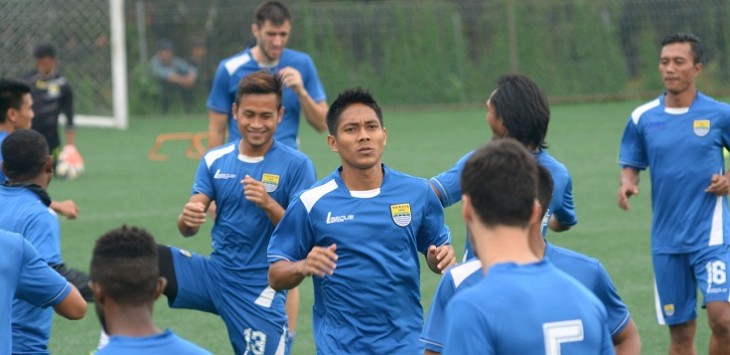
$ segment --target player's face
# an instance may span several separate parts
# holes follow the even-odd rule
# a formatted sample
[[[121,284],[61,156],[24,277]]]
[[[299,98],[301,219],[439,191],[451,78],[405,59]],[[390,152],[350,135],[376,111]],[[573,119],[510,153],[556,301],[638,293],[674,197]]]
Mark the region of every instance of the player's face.
[[[695,63],[692,54],[690,43],[685,42],[681,43],[673,43],[665,45],[661,50],[659,68],[660,73],[666,90],[668,94],[677,95],[689,90],[693,90],[695,86],[694,82],[696,77],[700,72],[702,68],[702,63]]]
[[[12,108],[10,109],[13,119],[14,129],[27,129],[31,128],[31,125],[34,114],[32,107],[33,102],[30,94],[24,94],[22,100],[21,106],[19,110]]]
[[[328,142],[332,150],[339,153],[344,167],[348,166],[357,169],[364,170],[380,165],[383,152],[387,137],[387,131],[381,124],[374,110],[368,106],[359,103],[348,106],[340,115],[335,135],[328,136]]]
[[[288,41],[291,28],[290,22],[286,21],[278,26],[273,24],[268,20],[260,27],[254,23],[252,26],[252,31],[257,41],[257,46],[259,49],[261,54],[267,62],[274,62],[279,59]]]
[[[46,56],[48,57],[37,58],[36,61],[36,65],[38,72],[44,75],[50,74],[54,69],[55,67],[56,61],[54,57],[50,57]]]
[[[237,122],[239,131],[242,137],[241,146],[241,153],[251,156],[263,156],[269,148],[273,142],[273,136],[284,112],[284,108],[277,110],[277,98],[275,94],[252,94],[244,95],[239,101],[238,106],[234,103],[233,108],[234,116]]]
[[[495,108],[491,101],[492,97],[496,91],[496,89],[490,96],[486,103],[487,113],[487,122],[490,127],[492,131],[492,139],[502,138],[506,136],[507,131],[504,125],[502,120],[497,116]]]

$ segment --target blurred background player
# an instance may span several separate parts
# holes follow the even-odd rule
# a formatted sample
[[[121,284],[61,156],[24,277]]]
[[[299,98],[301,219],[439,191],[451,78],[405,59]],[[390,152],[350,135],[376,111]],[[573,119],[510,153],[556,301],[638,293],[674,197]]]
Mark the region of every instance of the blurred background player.
[[[277,290],[289,289],[301,283],[306,276],[313,276],[314,286],[313,331],[318,354],[360,353],[394,354],[399,353],[417,353],[422,347],[418,340],[422,327],[423,315],[420,300],[420,269],[418,252],[424,253],[429,269],[438,274],[455,262],[448,228],[444,224],[442,207],[424,179],[415,178],[391,169],[382,164],[382,156],[387,137],[381,110],[371,95],[362,89],[353,89],[341,93],[332,105],[327,115],[329,149],[339,154],[342,166],[328,177],[302,193],[290,205],[271,238],[268,251],[270,285]]]
[[[651,232],[651,245],[656,291],[656,312],[659,324],[669,325],[670,339],[670,354],[694,354],[695,350],[697,287],[702,292],[712,334],[709,347],[709,354],[730,354],[730,284],[727,279],[727,266],[730,261],[730,216],[726,197],[730,189],[729,175],[724,174],[723,148],[730,148],[730,105],[716,101],[698,91],[694,81],[703,69],[703,49],[699,38],[693,34],[679,33],[664,37],[661,46],[659,69],[666,93],[634,110],[627,123],[620,145],[620,187],[617,193],[618,205],[625,210],[629,209],[628,199],[638,193],[639,173],[646,168],[650,169],[653,218]]]
[[[174,47],[171,41],[167,39],[161,39],[158,44],[155,56],[150,61],[152,75],[159,81],[161,88],[161,105],[162,113],[168,113],[170,101],[170,96],[173,91],[180,93],[184,109],[186,113],[190,112],[194,102],[193,95],[198,77],[198,69],[184,59],[174,55]]]
[[[554,194],[544,218],[542,231],[545,236],[548,228],[557,232],[568,230],[578,222],[574,206],[572,191],[572,179],[566,167],[547,152],[546,136],[550,117],[550,109],[546,96],[533,80],[523,75],[502,75],[497,81],[497,86],[486,102],[488,123],[492,132],[492,139],[511,137],[523,144],[533,155],[539,164],[547,168],[551,174],[554,182]],[[473,151],[463,156],[453,167],[430,179],[431,186],[438,196],[443,206],[448,207],[461,200],[462,193],[460,183],[460,178],[465,162],[473,155]],[[470,240],[467,236],[464,261],[473,257]]]
[[[287,343],[287,318],[285,312],[285,295],[270,288],[267,279],[268,264],[266,252],[272,232],[282,217],[294,194],[312,185],[315,181],[314,165],[304,154],[273,139],[284,110],[282,103],[282,82],[278,76],[262,71],[245,76],[240,83],[236,101],[233,107],[238,129],[243,138],[210,151],[202,158],[198,168],[190,197],[178,219],[177,226],[183,237],[194,236],[206,219],[206,212],[212,201],[217,201],[218,211],[212,231],[213,251],[209,258],[172,247],[160,247],[161,274],[168,279],[168,284],[164,292],[171,307],[194,309],[219,314],[226,324],[235,353],[283,354]]]
[[[72,320],[80,319],[85,315],[87,306],[77,289],[47,265],[37,252],[21,235],[0,229],[0,250],[3,250],[3,256],[0,260],[0,309],[4,310],[0,314],[0,354],[10,354],[12,349],[11,312],[15,300],[21,300],[37,307],[45,308],[52,307],[59,315]]]
[[[32,107],[33,103],[30,86],[23,82],[11,79],[0,79],[0,145],[7,136],[17,129],[29,129],[33,120],[34,114]],[[50,207],[56,212],[70,219],[76,219],[78,215],[78,208],[72,200],[65,200],[63,201],[52,201]],[[5,182],[7,178],[1,170],[0,173],[0,183]],[[0,153],[0,163],[3,159],[2,153]]]
[[[609,275],[598,260],[573,251],[555,246],[547,242],[541,234],[541,223],[534,223],[529,225],[529,240],[530,248],[536,256],[547,260],[558,268],[574,278],[596,295],[606,308],[609,328],[616,354],[621,355],[639,355],[641,351],[641,340],[635,324],[631,318],[627,307],[622,301]],[[451,268],[445,273],[434,295],[421,338],[426,348],[425,355],[442,354],[444,339],[446,335],[445,322],[447,305],[456,293],[461,292],[483,279],[482,264],[477,257],[469,261]],[[549,171],[542,166],[538,166],[538,199],[543,215],[546,211],[552,198],[553,182]]]
[[[532,354],[541,353],[614,354],[609,333],[605,308],[596,297],[582,285],[547,261],[536,256],[530,247],[529,226],[540,222],[542,210],[537,199],[538,174],[536,161],[523,144],[512,139],[500,139],[478,149],[465,164],[461,181],[462,192],[462,215],[470,231],[476,253],[482,264],[484,278],[475,285],[455,295],[446,308],[446,334],[443,354]]]
[[[48,146],[43,136],[33,130],[21,129],[13,132],[3,141],[1,149],[4,158],[2,169],[9,180],[0,188],[0,228],[23,235],[47,263],[78,288],[87,299],[91,299],[88,283],[88,275],[67,267],[61,257],[60,227],[57,216],[49,207],[51,201],[46,191],[53,173],[53,158],[49,155]],[[34,353],[47,354],[53,317],[52,311],[21,300],[16,300],[13,305],[13,353]]]
[[[145,229],[123,225],[106,233],[97,240],[93,252],[90,266],[91,284],[96,302],[96,311],[103,329],[110,335],[108,344],[95,354],[101,355],[132,354],[171,354],[182,355],[211,354],[194,344],[180,338],[169,329],[162,331],[155,326],[153,320],[153,305],[166,285],[166,279],[159,275],[157,246],[152,236]]]

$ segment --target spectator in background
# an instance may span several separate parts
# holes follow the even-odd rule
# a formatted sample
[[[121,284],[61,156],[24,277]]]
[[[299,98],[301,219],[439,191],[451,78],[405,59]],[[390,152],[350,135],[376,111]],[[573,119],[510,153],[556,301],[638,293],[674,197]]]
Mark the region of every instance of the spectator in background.
[[[198,72],[196,68],[185,60],[174,55],[173,46],[171,41],[166,39],[161,39],[158,44],[155,56],[151,59],[151,69],[153,76],[160,80],[161,88],[161,98],[162,112],[167,114],[169,107],[170,92],[175,90],[180,92],[185,112],[190,112],[193,104],[193,92],[198,76]]]
[[[211,88],[213,75],[216,69],[216,64],[211,62],[208,55],[208,49],[206,41],[201,37],[196,37],[191,42],[190,53],[188,59],[189,63],[196,67],[198,71],[198,80],[199,84],[196,86],[207,94]]]

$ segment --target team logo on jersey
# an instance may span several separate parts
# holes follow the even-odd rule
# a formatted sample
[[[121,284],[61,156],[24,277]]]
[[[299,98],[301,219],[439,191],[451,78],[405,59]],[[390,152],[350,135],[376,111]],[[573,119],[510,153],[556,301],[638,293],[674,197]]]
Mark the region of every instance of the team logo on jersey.
[[[270,193],[276,191],[277,188],[279,183],[280,177],[279,175],[264,173],[262,177],[262,183],[264,184],[265,190],[266,192]]]
[[[410,205],[407,203],[403,204],[396,204],[390,206],[392,218],[396,225],[403,227],[405,227],[409,225],[411,221],[411,212]]]
[[[693,130],[696,136],[703,137],[705,136],[709,133],[710,129],[710,120],[694,120],[693,125]]]
[[[236,175],[235,174],[223,173],[218,168],[213,177],[215,179],[232,179],[236,177]]]
[[[48,95],[51,97],[59,97],[60,95],[60,87],[59,85],[54,83],[50,83],[48,86]]]
[[[670,317],[674,315],[675,311],[675,309],[674,304],[667,304],[663,306],[663,308],[665,315]]]

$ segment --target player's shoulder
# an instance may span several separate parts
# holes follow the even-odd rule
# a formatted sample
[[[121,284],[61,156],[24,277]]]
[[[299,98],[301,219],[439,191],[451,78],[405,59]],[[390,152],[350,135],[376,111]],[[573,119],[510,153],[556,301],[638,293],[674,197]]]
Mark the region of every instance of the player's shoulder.
[[[213,148],[207,152],[205,154],[202,159],[205,161],[207,166],[210,167],[217,161],[223,157],[236,151],[237,144],[238,140],[234,142],[230,142],[218,147]]]
[[[287,145],[275,140],[274,147],[272,151],[275,155],[279,155],[285,157],[291,161],[300,162],[306,162],[312,160],[304,153]]]
[[[724,111],[724,113],[730,113],[730,104],[726,103],[727,102],[720,101],[714,98],[704,94],[702,92],[698,92],[697,98],[700,103],[705,106],[709,106],[711,109],[716,110]]]
[[[471,260],[454,266],[448,269],[447,273],[444,274],[444,279],[449,278],[451,279],[455,288],[458,288],[465,283],[466,280],[481,274],[482,264],[480,260],[475,258]]]
[[[543,166],[549,171],[555,181],[558,177],[563,177],[567,178],[571,176],[565,164],[558,160],[553,156],[546,150],[542,149],[537,153],[535,155],[538,164]]]
[[[229,57],[224,59],[220,61],[220,66],[225,68],[229,75],[233,75],[237,71],[243,68],[246,64],[255,63],[248,49],[237,53]]]
[[[417,187],[431,189],[429,184],[428,179],[421,177],[411,175],[391,168],[383,164],[384,170],[391,182],[396,182],[399,184],[407,184],[410,188]]]
[[[24,237],[20,234],[2,229],[0,229],[0,246],[6,255],[16,255],[15,250],[22,250],[23,246]]]
[[[642,117],[646,115],[654,112],[659,109],[660,110],[663,105],[662,101],[663,101],[661,96],[642,104],[634,109],[631,114],[630,117],[634,124],[638,124]]]
[[[573,251],[572,250],[549,244],[549,260],[556,266],[562,263],[567,263],[583,270],[587,270],[589,268],[598,268],[600,265],[600,261],[593,257]]]
[[[307,62],[313,62],[312,58],[308,53],[301,51],[289,48],[285,48],[282,54],[282,65],[289,65],[290,62],[296,63]]]
[[[334,175],[338,173],[337,170],[336,172],[317,182],[308,189],[306,189],[298,193],[295,197],[295,201],[301,202],[302,206],[306,209],[307,212],[310,212],[314,206],[326,196],[339,188],[338,182]]]

